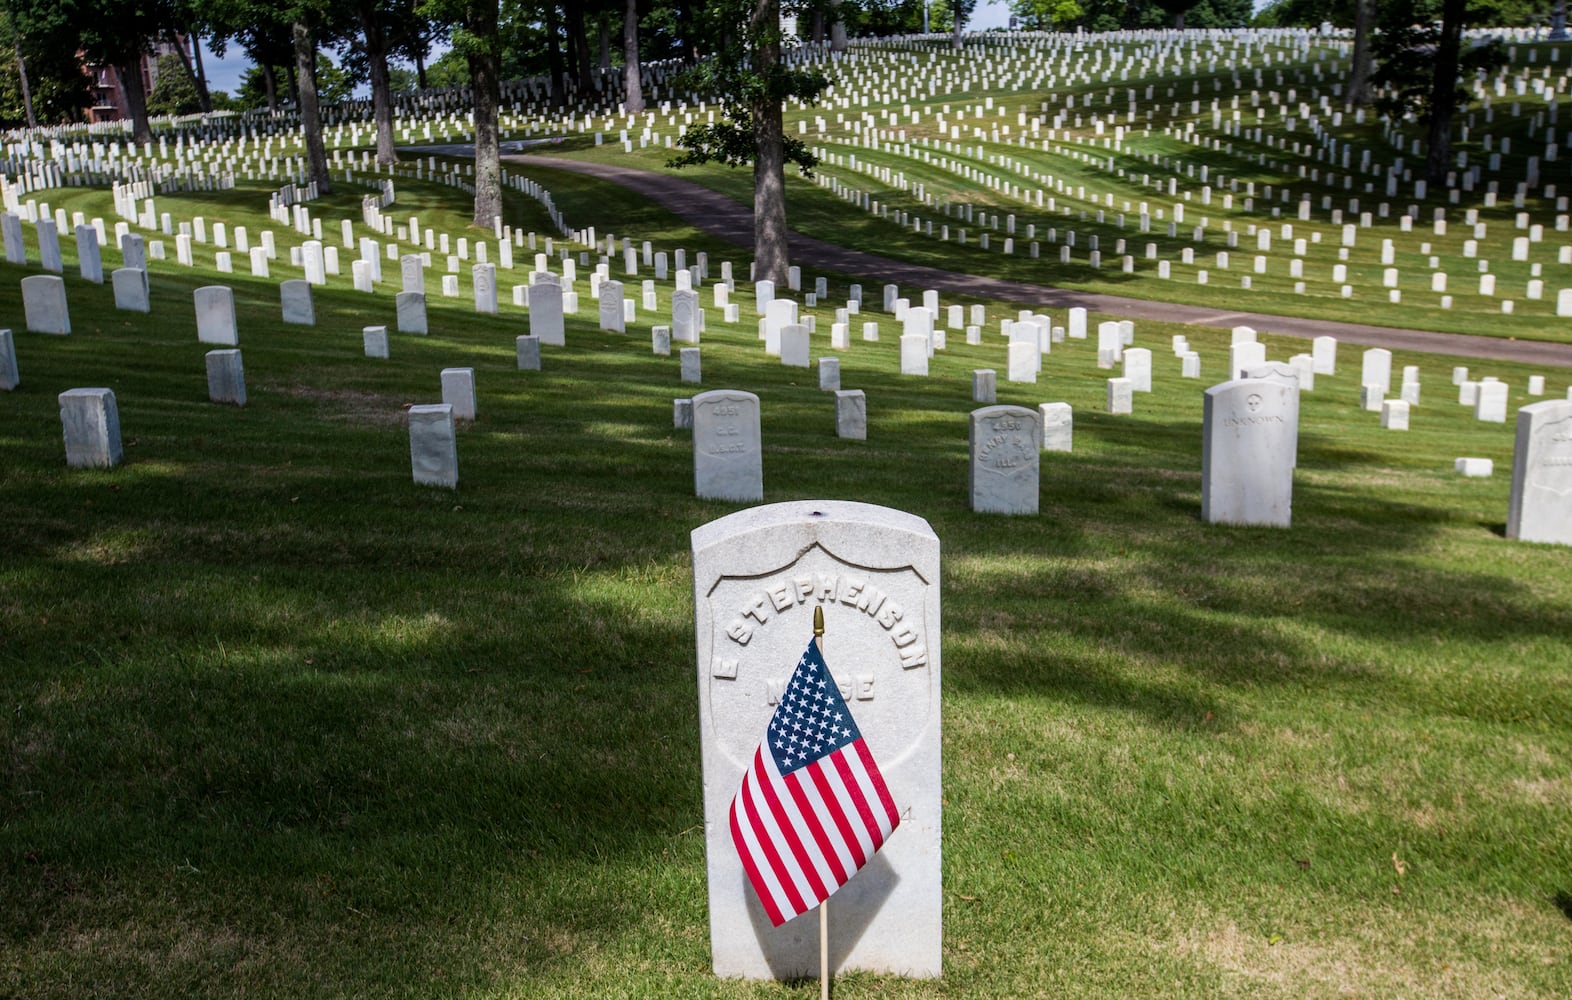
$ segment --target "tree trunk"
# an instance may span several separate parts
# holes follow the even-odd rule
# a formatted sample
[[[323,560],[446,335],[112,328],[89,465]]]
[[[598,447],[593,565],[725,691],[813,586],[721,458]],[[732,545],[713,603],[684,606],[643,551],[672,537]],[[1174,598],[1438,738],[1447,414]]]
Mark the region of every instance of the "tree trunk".
[[[566,24],[576,72],[578,92],[580,99],[585,99],[594,88],[593,83],[589,45],[584,22],[584,12],[580,3],[568,3],[567,8],[567,19]]]
[[[784,136],[783,115],[780,99],[762,91],[751,100],[755,134],[754,180],[755,280],[771,280],[779,287],[785,286],[789,261],[784,183]],[[765,76],[780,62],[781,50],[779,39],[779,0],[755,0],[749,30],[754,36],[753,65],[755,72]]]
[[[210,113],[212,109],[210,97],[206,86],[205,75],[200,72],[200,63],[194,63],[192,55],[187,53],[184,40],[189,40],[194,51],[199,53],[200,41],[193,35],[171,31],[167,37],[169,42],[175,49],[187,74],[198,94],[200,110],[204,113]]]
[[[28,128],[36,128],[37,124],[34,111],[27,72],[20,42],[19,33],[14,39],[21,95],[23,101],[25,116]]]
[[[845,52],[848,47],[848,41],[845,23],[841,15],[842,0],[830,0],[830,14],[831,20],[830,31],[831,51],[838,53]]]
[[[392,166],[398,159],[394,144],[392,96],[387,59],[387,34],[374,0],[362,0],[358,11],[362,26],[368,63],[376,136],[375,162],[379,166]]]
[[[952,48],[959,51],[963,46],[962,35],[964,27],[964,19],[959,0],[952,0]]]
[[[262,74],[268,109],[271,115],[277,115],[279,108],[276,81],[276,66],[260,63],[258,67]]]
[[[129,56],[124,64],[115,66],[133,125],[132,138],[134,143],[141,144],[151,142],[151,132],[146,105],[146,87],[141,74],[140,53]]]
[[[1442,12],[1442,27],[1433,70],[1428,127],[1426,177],[1431,185],[1443,184],[1449,168],[1451,129],[1457,106],[1457,81],[1463,23],[1468,0],[1444,0]]]
[[[1355,0],[1354,38],[1349,75],[1344,88],[1344,103],[1350,105],[1365,105],[1370,99],[1369,80],[1372,70],[1370,38],[1374,22],[1374,0]]]
[[[646,107],[642,92],[638,28],[637,0],[626,0],[623,25],[625,110],[630,113],[642,112]]]
[[[547,43],[547,57],[549,80],[549,100],[552,105],[559,107],[566,103],[563,83],[564,71],[563,56],[559,35],[560,27],[557,4],[549,1],[545,8]]]
[[[480,40],[468,56],[474,103],[475,133],[475,189],[473,225],[491,230],[502,213],[501,175],[498,123],[500,100],[500,62],[497,37],[499,13],[498,0],[470,0],[465,20],[465,28]]]
[[[602,11],[597,20],[597,28],[599,56],[598,70],[602,79],[609,77],[611,72],[611,50],[610,46],[609,11]]]
[[[189,36],[192,42],[192,57],[194,62],[195,76],[201,106],[204,113],[211,113],[213,109],[210,92],[201,53],[201,44],[200,37],[194,33]]]
[[[316,183],[319,196],[330,193],[332,189],[322,133],[316,83],[314,74],[315,46],[310,29],[305,23],[297,21],[291,26],[295,58],[297,94],[302,127],[305,137],[310,180]]]
[[[810,37],[813,45],[823,45],[826,40],[826,20],[823,8],[817,7],[812,10],[810,25]]]

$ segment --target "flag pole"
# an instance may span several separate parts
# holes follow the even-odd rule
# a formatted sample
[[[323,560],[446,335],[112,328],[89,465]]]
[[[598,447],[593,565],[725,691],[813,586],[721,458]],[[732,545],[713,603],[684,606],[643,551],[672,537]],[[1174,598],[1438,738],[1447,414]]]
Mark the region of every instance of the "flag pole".
[[[830,992],[830,977],[828,955],[828,898],[819,905],[819,931],[821,1000],[829,1000]],[[813,632],[819,646],[821,657],[823,654],[824,619],[822,605],[816,605],[814,609]]]

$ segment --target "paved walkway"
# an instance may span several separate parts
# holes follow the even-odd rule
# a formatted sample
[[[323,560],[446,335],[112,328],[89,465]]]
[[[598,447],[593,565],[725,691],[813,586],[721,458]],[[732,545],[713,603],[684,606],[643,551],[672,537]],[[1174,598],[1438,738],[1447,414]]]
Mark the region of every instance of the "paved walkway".
[[[1264,333],[1309,338],[1327,334],[1347,343],[1557,367],[1572,367],[1572,344],[1524,341],[1223,310],[1077,291],[951,272],[841,247],[794,232],[789,236],[790,260],[876,281],[1059,309],[1075,306],[1132,319],[1147,319],[1223,328],[1246,324]],[[694,182],[681,178],[614,165],[532,155],[503,155],[504,163],[568,171],[608,180],[645,195],[702,231],[750,249],[753,242],[752,209]],[[472,147],[445,147],[455,155],[472,155]]]

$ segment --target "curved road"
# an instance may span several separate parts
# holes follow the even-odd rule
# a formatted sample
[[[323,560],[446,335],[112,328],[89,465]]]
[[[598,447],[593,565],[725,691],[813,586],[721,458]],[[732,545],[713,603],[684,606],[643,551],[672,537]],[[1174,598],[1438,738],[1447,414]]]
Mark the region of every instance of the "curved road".
[[[1353,344],[1558,367],[1572,367],[1572,344],[1514,340],[1213,309],[1070,290],[945,271],[845,248],[791,231],[788,242],[792,261],[897,284],[1061,309],[1074,306],[1135,319],[1148,319],[1224,328],[1247,324],[1265,333],[1311,338],[1325,334]],[[531,155],[503,155],[502,161],[519,166],[564,170],[614,182],[649,198],[701,230],[744,247],[753,245],[752,210],[727,197],[686,179],[614,165]],[[472,147],[441,147],[454,155],[472,155]]]

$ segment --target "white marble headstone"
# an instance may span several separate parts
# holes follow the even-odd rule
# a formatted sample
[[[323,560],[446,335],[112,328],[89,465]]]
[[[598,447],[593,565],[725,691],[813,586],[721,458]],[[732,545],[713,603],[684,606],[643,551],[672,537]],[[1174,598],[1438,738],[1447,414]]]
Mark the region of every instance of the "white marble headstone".
[[[1213,386],[1204,392],[1202,460],[1202,519],[1208,523],[1288,527],[1290,523],[1293,474],[1297,432],[1297,387],[1280,381],[1264,379],[1239,379]]]
[[[1518,410],[1507,530],[1507,537],[1525,541],[1572,545],[1572,398],[1535,403]]]
[[[939,540],[925,521],[906,512],[843,500],[806,500],[755,507],[706,524],[692,533],[696,635],[712,963],[717,976],[759,979],[791,979],[818,975],[818,920],[812,912],[773,928],[741,867],[730,833],[729,807],[789,676],[813,634],[813,607],[824,609],[824,659],[879,766],[901,821],[879,852],[831,898],[827,917],[831,973],[858,970],[937,978],[942,963],[940,560]]]
[[[755,394],[739,390],[717,389],[693,396],[693,450],[695,495],[699,497],[743,502],[763,500],[762,446],[759,399]]]
[[[982,513],[1037,514],[1039,509],[1039,469],[1042,438],[1041,417],[1038,411],[1018,406],[996,405],[971,411],[969,421],[969,489],[971,510]]]

